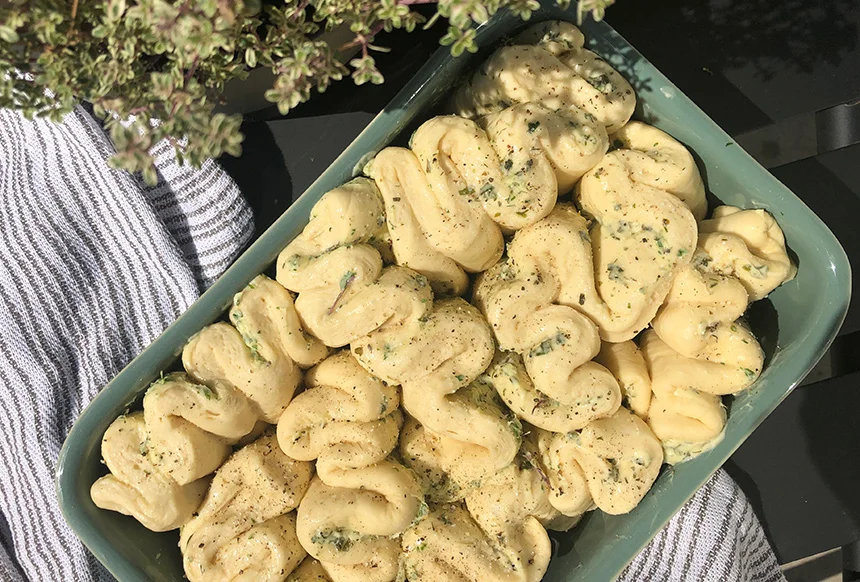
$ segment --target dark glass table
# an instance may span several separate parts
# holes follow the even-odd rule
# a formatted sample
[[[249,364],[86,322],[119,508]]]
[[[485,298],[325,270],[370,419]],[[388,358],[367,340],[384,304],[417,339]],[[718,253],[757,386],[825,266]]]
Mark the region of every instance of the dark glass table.
[[[855,265],[860,273],[860,6],[853,0],[780,0],[711,0],[702,2],[621,0],[607,12],[607,20],[770,171],[808,204],[833,230]],[[727,468],[749,497],[765,527],[782,564],[840,546],[849,563],[860,539],[860,364],[860,306],[854,300],[839,337],[825,360],[732,457]],[[268,227],[343,150],[437,47],[442,26],[408,35],[396,32],[378,39],[378,43],[395,49],[377,58],[387,81],[384,85],[356,87],[343,81],[282,118],[272,107],[249,115],[243,127],[247,135],[242,158],[222,158],[222,164],[234,176],[255,210],[258,234]],[[849,569],[860,570],[860,563],[848,564]]]

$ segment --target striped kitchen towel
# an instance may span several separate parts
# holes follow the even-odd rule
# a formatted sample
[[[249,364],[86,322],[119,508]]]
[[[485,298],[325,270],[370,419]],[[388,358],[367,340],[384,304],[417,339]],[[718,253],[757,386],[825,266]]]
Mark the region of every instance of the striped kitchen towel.
[[[0,110],[0,399],[0,578],[5,581],[27,580],[53,582],[108,580],[113,579],[75,537],[60,515],[54,487],[55,464],[63,440],[82,409],[110,379],[198,297],[233,260],[253,235],[253,215],[234,182],[212,161],[197,170],[177,166],[166,143],[155,148],[160,183],[150,188],[135,176],[108,168],[105,161],[114,150],[98,123],[81,107],[59,124],[25,119],[14,111]],[[777,561],[743,492],[721,471],[694,497],[621,576],[624,581],[717,580],[783,580]]]

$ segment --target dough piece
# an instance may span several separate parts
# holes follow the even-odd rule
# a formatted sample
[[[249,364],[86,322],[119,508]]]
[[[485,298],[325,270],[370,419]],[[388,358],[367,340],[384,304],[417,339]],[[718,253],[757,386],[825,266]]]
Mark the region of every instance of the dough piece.
[[[570,453],[565,434],[546,431],[535,427],[533,433],[537,448],[537,457],[529,459],[534,466],[539,467],[550,483],[549,502],[564,516],[578,520],[585,512],[596,509],[583,469]],[[567,529],[564,527],[547,527],[551,529]],[[569,522],[571,527],[577,522]]]
[[[691,260],[697,241],[697,225],[689,204],[697,198],[689,187],[694,184],[701,189],[701,181],[692,159],[683,147],[661,130],[632,121],[620,133],[624,135],[624,148],[611,151],[578,184],[578,201],[582,211],[594,219],[591,229],[573,249],[572,257],[566,263],[572,267],[561,280],[565,283],[563,303],[572,306],[588,316],[598,325],[603,340],[616,343],[631,339],[651,321],[668,293],[675,277]],[[580,223],[573,231],[585,230]]]
[[[461,504],[439,506],[405,533],[402,540],[405,579],[411,582],[472,582],[476,581],[523,582],[534,580],[534,569],[512,560],[495,541],[486,536]]]
[[[563,531],[570,529],[579,521],[581,510],[566,516],[554,503],[565,497],[565,492],[556,490],[558,482],[553,483],[543,465],[542,454],[539,449],[539,429],[529,429],[516,461],[489,479],[466,497],[466,505],[473,518],[489,539],[494,540],[514,564],[521,564],[528,580],[540,580],[548,567],[550,556],[550,543],[545,528]],[[587,488],[583,487],[583,493],[587,496]]]
[[[735,207],[721,206],[714,210],[714,218],[700,222],[699,246],[692,264],[687,266],[677,277],[670,292],[652,324],[659,337],[675,351],[689,360],[683,369],[695,374],[698,389],[715,394],[733,394],[749,387],[758,377],[763,369],[764,355],[758,342],[741,318],[750,302],[763,298],[779,285],[793,277],[796,271],[786,252],[783,233],[770,214],[762,210],[741,210]]]
[[[282,453],[274,434],[267,434],[233,454],[217,472],[204,502],[196,516],[181,528],[180,543],[186,576],[193,582],[246,581],[282,581],[307,555],[296,537],[296,519],[293,511],[305,494],[311,479],[312,467],[310,463],[293,460]]]
[[[663,372],[664,378],[670,374],[675,384],[682,384],[694,378],[696,390],[718,395],[733,394],[749,387],[758,377],[763,369],[764,355],[758,342],[747,326],[739,319],[747,307],[747,291],[737,279],[714,273],[704,272],[694,266],[688,266],[676,279],[664,305],[652,323],[655,333],[680,357],[677,368]]]
[[[208,479],[201,479],[182,486],[168,475],[161,472],[149,456],[146,427],[142,411],[118,417],[108,428],[102,440],[102,456],[110,472],[96,481],[91,488],[90,494],[95,505],[100,508],[119,512],[133,517],[148,529],[158,532],[168,531],[177,528],[189,520],[202,501],[209,483]]]
[[[621,128],[630,118],[635,108],[635,96],[629,83],[607,63],[594,53],[584,48],[584,37],[576,26],[562,21],[548,21],[531,27],[516,38],[513,46],[503,47],[495,52],[456,96],[455,109],[459,115],[471,118],[481,117],[508,107],[515,103],[539,103],[553,110],[564,109],[579,109],[590,115],[611,133]]]
[[[522,427],[517,418],[504,408],[492,386],[482,377],[446,399],[449,407],[456,406],[463,424],[451,423],[451,430],[461,431],[456,438],[429,430],[412,417],[407,418],[400,437],[400,453],[405,463],[415,471],[429,500],[434,503],[458,501],[475,488],[481,487],[484,480],[509,464],[519,446]],[[467,435],[471,441],[464,440]]]
[[[591,257],[570,247],[570,242],[584,250],[580,232],[586,232],[583,218],[570,205],[559,205],[546,219],[517,233],[508,248],[508,258],[481,276],[476,285],[474,300],[492,326],[501,350],[517,352],[523,360],[511,356],[499,358],[487,374],[501,395],[518,416],[539,427],[558,432],[578,430],[594,419],[610,415],[620,406],[621,394],[617,381],[607,369],[592,361],[601,348],[598,327],[587,317],[572,307],[563,304],[563,291],[579,270],[591,272]]]
[[[301,377],[301,368],[311,365],[326,355],[327,349],[320,341],[303,333],[290,293],[273,280],[260,274],[235,299],[229,315],[235,326],[223,322],[210,325],[189,340],[183,351],[183,363],[188,373],[171,373],[154,382],[147,391],[143,401],[144,412],[134,417],[133,428],[120,423],[126,432],[120,440],[109,429],[103,448],[103,455],[114,476],[104,477],[93,486],[92,494],[96,503],[134,516],[148,528],[162,531],[183,525],[199,503],[205,485],[201,479],[218,468],[232,451],[232,445],[247,442],[260,434],[267,423],[276,422],[294,393]],[[164,507],[149,506],[146,497],[162,498]],[[137,429],[146,431],[138,444],[130,435]],[[150,485],[137,483],[145,478],[151,480],[155,492],[146,492]]]
[[[533,380],[521,356],[515,352],[498,352],[484,378],[498,393],[516,415],[532,425],[554,432],[566,432],[580,429],[596,418],[613,414],[620,404],[621,396],[617,383],[609,371],[594,363],[587,363],[565,378],[564,368],[555,368],[560,377],[545,390],[539,390],[540,382]],[[560,345],[541,343],[538,348],[542,345],[552,345],[556,351],[568,345],[569,337],[562,335],[565,343]],[[541,379],[553,371],[553,365],[550,361]],[[572,341],[574,351],[577,345]],[[550,395],[552,388],[556,393]]]
[[[420,488],[412,472],[388,457],[397,443],[401,419],[399,394],[396,388],[385,384],[365,371],[346,350],[332,355],[306,374],[307,389],[290,404],[278,424],[278,437],[281,448],[290,456],[307,461],[317,460],[317,474],[298,510],[298,537],[306,551],[320,562],[332,580],[393,580],[397,571],[399,545],[395,538],[409,527],[424,501]]]
[[[726,412],[718,395],[698,390],[699,380],[695,375],[695,369],[691,371],[688,367],[690,361],[663,342],[655,331],[650,330],[643,335],[640,345],[651,375],[653,396],[648,415],[648,424],[662,443],[666,463],[675,464],[696,456],[716,446],[722,439],[726,421]]]
[[[149,457],[161,473],[168,475],[182,485],[190,483],[215,471],[232,452],[231,445],[254,430],[258,417],[251,402],[243,393],[229,385],[215,381],[208,385],[197,383],[185,373],[171,373],[152,384],[145,394],[143,405],[148,438]]]
[[[304,332],[297,316],[292,298],[284,287],[264,275],[258,275],[243,291],[236,295],[230,313],[230,321],[234,324],[217,323],[207,327],[190,339],[183,350],[182,361],[187,373],[202,383],[222,382],[243,393],[250,401],[259,419],[271,424],[275,423],[291,399],[301,378],[301,368],[311,366],[325,357],[327,349],[320,341]]]
[[[794,278],[797,270],[788,257],[783,232],[771,214],[764,210],[745,210],[730,206],[720,206],[714,210],[712,218],[701,222],[699,247],[713,260],[708,267],[718,273],[736,277],[746,288],[750,301],[756,301],[765,297],[778,286]]]
[[[645,422],[625,408],[620,408],[613,416],[594,421],[581,431],[555,435],[551,446],[558,457],[576,463],[584,476],[595,505],[606,513],[614,515],[627,513],[633,509],[650,489],[657,477],[663,461],[663,451],[661,443]]]

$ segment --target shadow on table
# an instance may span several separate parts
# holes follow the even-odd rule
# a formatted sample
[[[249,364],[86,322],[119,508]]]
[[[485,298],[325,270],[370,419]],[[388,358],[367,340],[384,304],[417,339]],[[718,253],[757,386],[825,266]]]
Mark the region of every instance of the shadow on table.
[[[846,18],[856,9],[856,0],[829,0],[825,2],[810,2],[806,0],[785,0],[778,2],[763,0],[709,0],[693,3],[682,0],[666,0],[653,3],[619,2],[607,11],[607,21],[732,135],[766,125],[773,121],[750,97],[744,78],[766,82],[787,72],[810,73],[822,65],[837,66],[851,56],[858,46],[858,31],[855,19]],[[805,87],[804,93],[831,94],[834,81],[826,80],[821,87]],[[728,70],[738,70],[742,68],[750,70],[733,82],[723,75]],[[767,98],[766,103],[791,102],[796,97],[775,95]]]
[[[837,338],[831,350],[834,379],[804,387],[807,396],[800,406],[800,417],[811,456],[821,478],[831,490],[840,503],[859,540],[860,536],[860,457],[860,424],[857,405],[860,399],[860,331]],[[851,396],[853,401],[846,400],[846,396]]]
[[[241,130],[245,136],[242,155],[238,157],[224,155],[218,160],[226,172],[232,177],[253,210],[255,222],[254,240],[272,224],[292,202],[293,181],[273,133],[267,124],[259,122],[244,122]]]

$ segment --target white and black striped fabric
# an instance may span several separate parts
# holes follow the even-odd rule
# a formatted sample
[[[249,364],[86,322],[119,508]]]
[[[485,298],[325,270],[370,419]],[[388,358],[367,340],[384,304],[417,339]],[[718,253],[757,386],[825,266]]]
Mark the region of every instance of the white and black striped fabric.
[[[0,577],[5,581],[53,582],[111,580],[111,576],[79,543],[59,513],[54,486],[55,463],[63,440],[81,410],[111,378],[198,297],[230,263],[253,235],[253,215],[234,182],[212,161],[198,171],[177,166],[166,143],[155,148],[160,184],[150,188],[133,175],[109,169],[105,161],[114,150],[97,122],[80,107],[59,124],[26,120],[15,112],[0,110]],[[772,551],[745,496],[722,471],[697,494],[622,575],[623,581],[717,580],[766,581],[783,579]]]
[[[619,578],[619,582],[669,581],[688,582],[779,582],[785,579],[762,527],[749,502],[737,484],[721,468],[682,508],[625,570]]]

